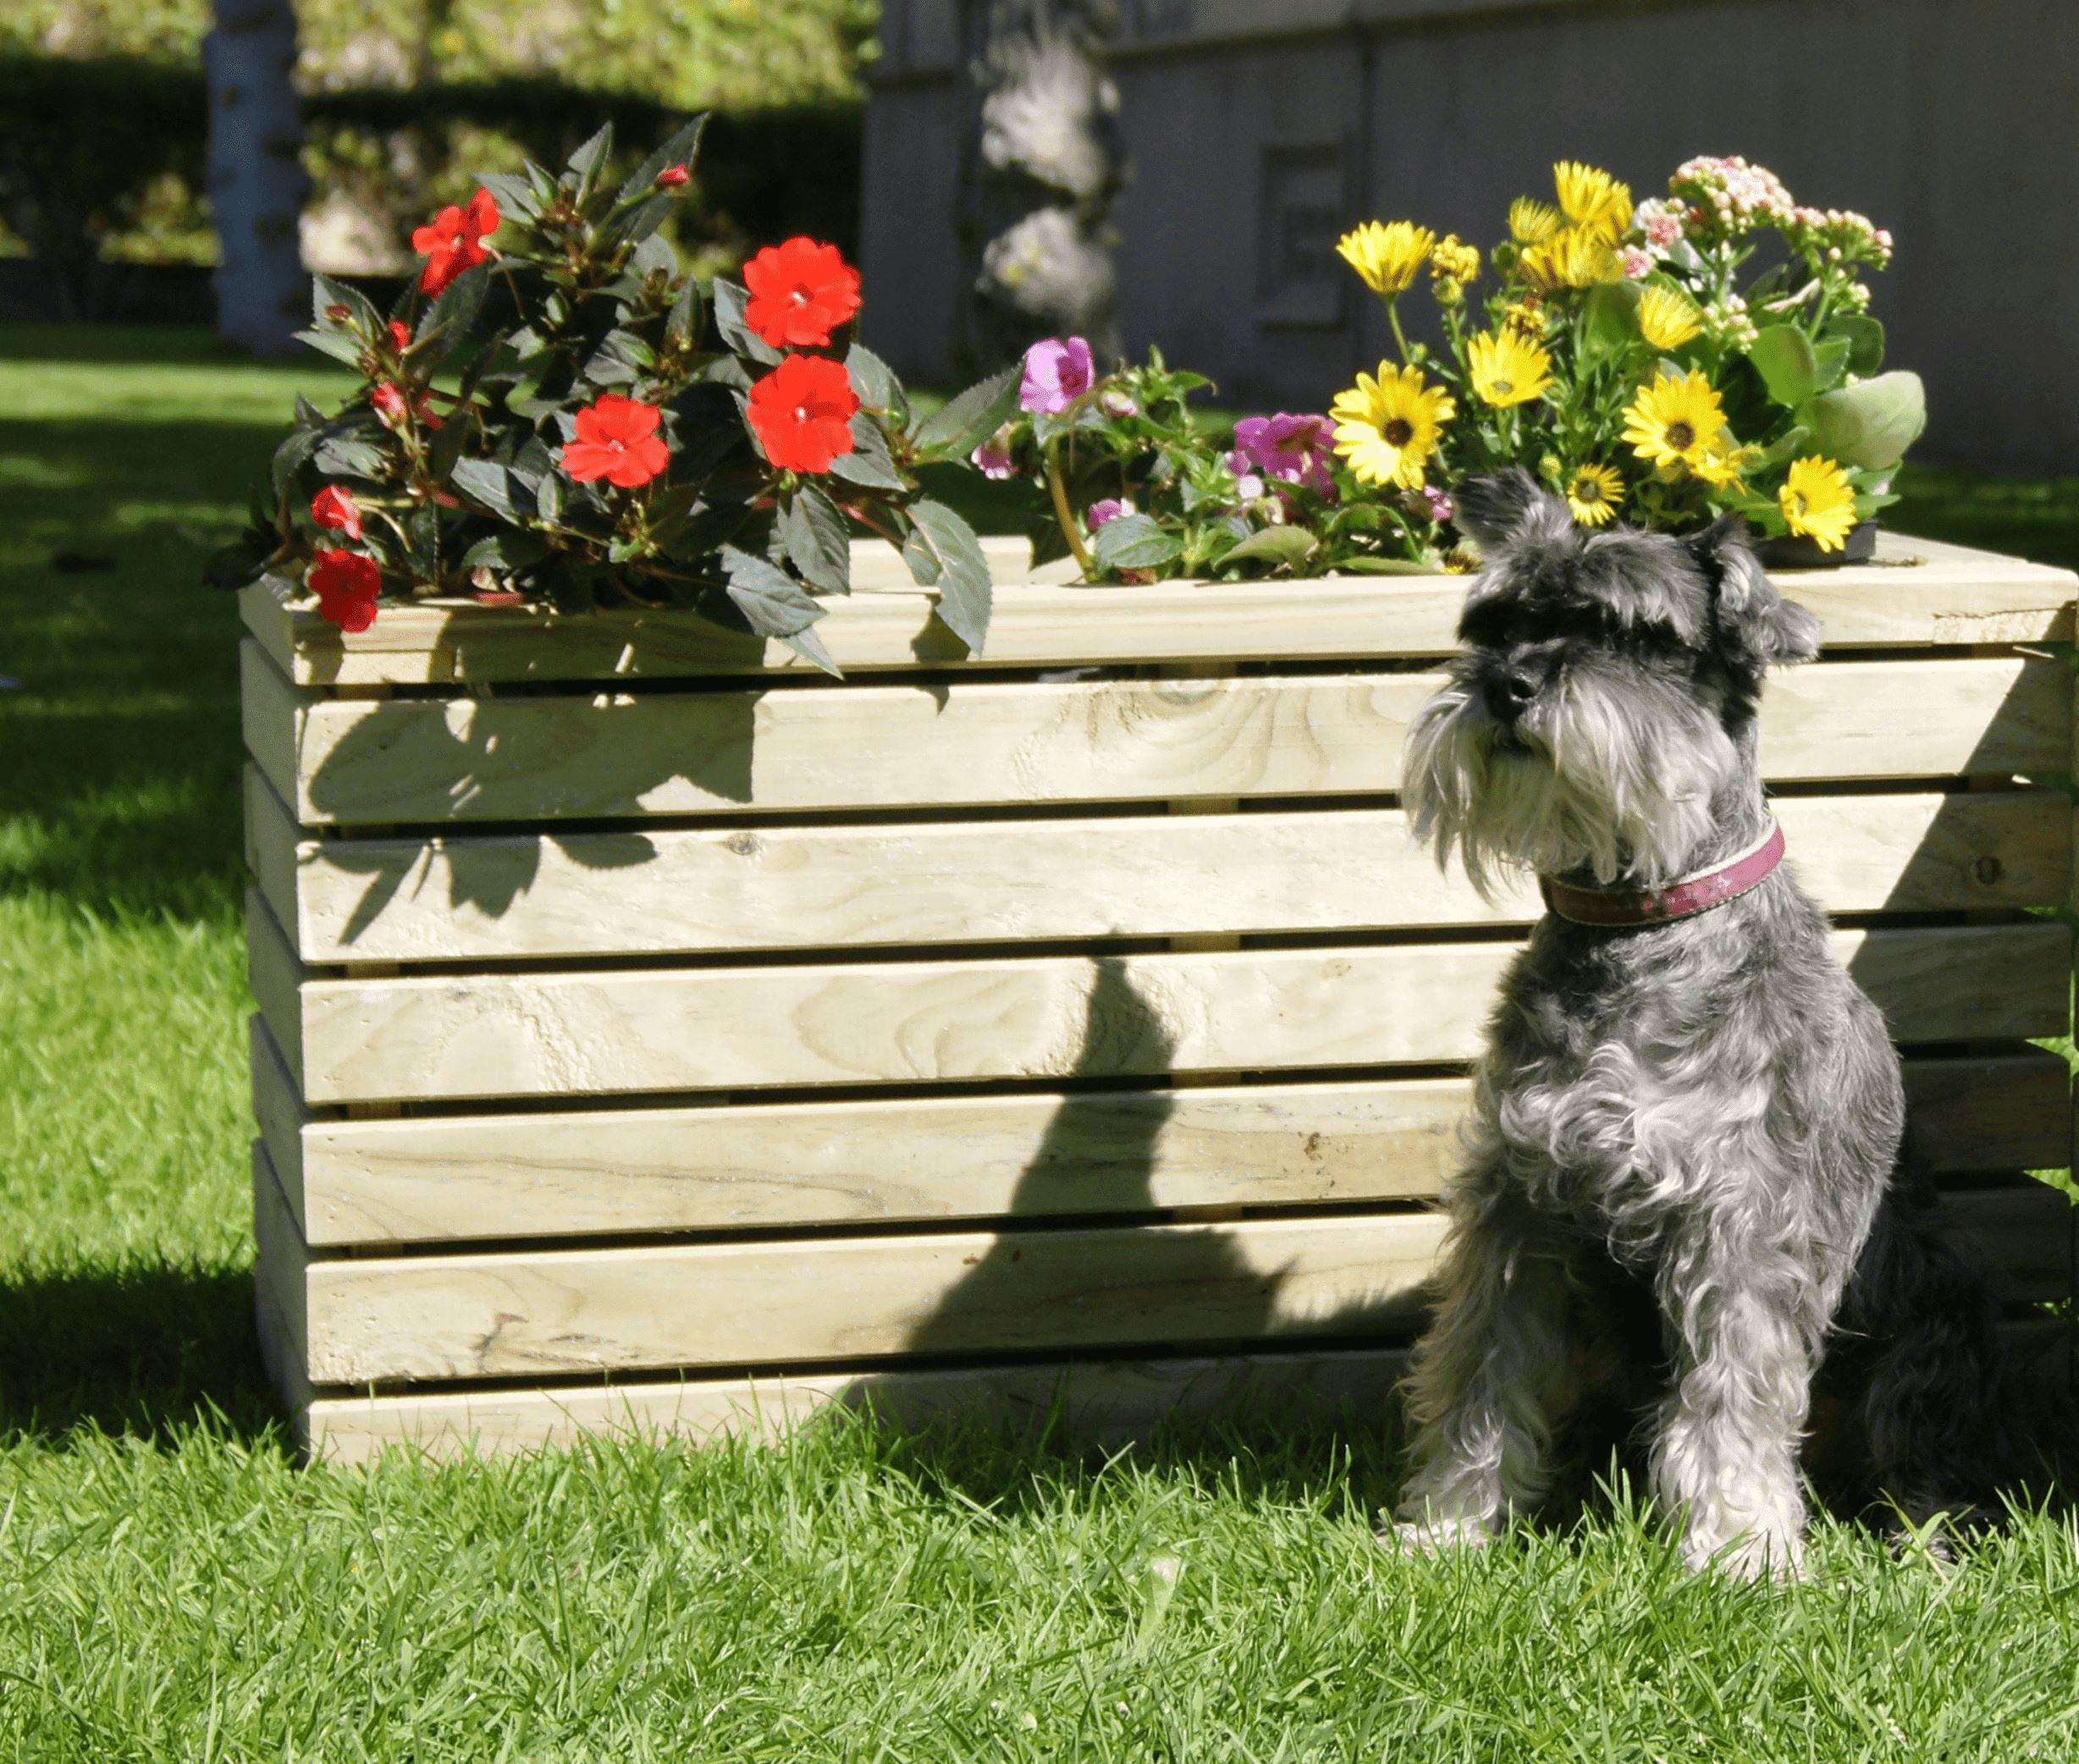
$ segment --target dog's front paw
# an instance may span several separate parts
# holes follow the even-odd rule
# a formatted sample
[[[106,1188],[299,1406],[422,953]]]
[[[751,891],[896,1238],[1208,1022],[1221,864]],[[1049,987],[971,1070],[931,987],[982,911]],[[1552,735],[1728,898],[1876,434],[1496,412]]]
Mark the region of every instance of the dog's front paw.
[[[1434,1555],[1448,1549],[1478,1547],[1491,1542],[1495,1531],[1492,1523],[1476,1517],[1426,1514],[1383,1524],[1375,1535],[1381,1546],[1408,1554]]]

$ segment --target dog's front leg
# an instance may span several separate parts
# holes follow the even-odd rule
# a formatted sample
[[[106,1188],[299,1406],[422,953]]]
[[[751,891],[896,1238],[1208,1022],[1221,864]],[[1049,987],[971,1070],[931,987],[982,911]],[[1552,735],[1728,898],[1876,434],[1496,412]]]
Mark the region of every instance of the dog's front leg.
[[[1794,1574],[1799,1570],[1806,1513],[1799,1469],[1799,1453],[1824,1324],[1817,1276],[1785,1249],[1758,1246],[1721,1221],[1676,1247],[1656,1283],[1674,1342],[1675,1382],[1660,1408],[1652,1463],[1655,1493],[1683,1527],[1682,1555],[1693,1569],[1717,1564],[1739,1575]]]
[[[1416,1548],[1485,1541],[1511,1511],[1533,1508],[1545,1491],[1552,1404],[1568,1362],[1564,1337],[1569,1293],[1563,1258],[1525,1201],[1505,1192],[1498,1158],[1464,1173],[1453,1194],[1453,1223],[1442,1260],[1437,1311],[1415,1349],[1407,1388],[1408,1412],[1417,1427],[1411,1472],[1398,1503],[1397,1539]]]

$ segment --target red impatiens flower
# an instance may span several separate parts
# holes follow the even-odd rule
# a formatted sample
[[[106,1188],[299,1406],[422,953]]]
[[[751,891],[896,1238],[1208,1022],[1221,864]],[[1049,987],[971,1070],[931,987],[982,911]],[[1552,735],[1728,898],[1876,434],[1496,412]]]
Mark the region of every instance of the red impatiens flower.
[[[376,383],[368,395],[371,407],[379,417],[387,423],[393,424],[405,414],[406,402],[401,391],[394,384],[386,381]]]
[[[387,327],[389,337],[394,350],[400,356],[409,348],[411,341],[411,334],[410,328],[400,322],[390,321]]]
[[[362,527],[358,507],[351,493],[337,486],[328,485],[313,496],[310,507],[311,517],[320,528],[343,532],[348,538],[358,540],[362,537]]]
[[[791,355],[750,388],[747,418],[771,464],[779,469],[815,473],[828,472],[834,460],[854,450],[849,422],[859,405],[843,365],[826,357]]]
[[[690,170],[684,163],[665,167],[657,174],[653,180],[653,187],[660,190],[682,187],[690,181]]]
[[[375,620],[381,574],[374,560],[343,549],[327,549],[316,552],[313,566],[307,578],[307,585],[318,598],[320,615],[348,633],[364,631]]]
[[[427,256],[418,283],[422,292],[434,295],[466,269],[485,260],[488,253],[481,240],[497,229],[500,219],[495,200],[488,190],[480,187],[466,207],[449,206],[440,210],[431,223],[416,229],[411,236],[412,248]]]
[[[658,432],[661,414],[656,407],[609,393],[575,414],[576,438],[563,446],[559,458],[563,470],[573,480],[585,482],[604,478],[620,488],[633,488],[647,483],[667,468],[670,449]]]
[[[859,273],[846,263],[836,247],[800,235],[775,247],[765,247],[744,265],[744,281],[751,297],[745,308],[745,322],[769,345],[777,348],[828,345],[833,329],[850,320],[859,309]]]

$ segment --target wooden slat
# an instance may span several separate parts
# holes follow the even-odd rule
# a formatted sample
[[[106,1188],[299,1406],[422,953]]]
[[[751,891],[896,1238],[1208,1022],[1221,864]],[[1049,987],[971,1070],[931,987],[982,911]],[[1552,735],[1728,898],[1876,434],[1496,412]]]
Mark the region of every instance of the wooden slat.
[[[1474,1053],[1494,986],[1515,945],[1501,942],[1073,956],[304,980],[291,1007],[275,988],[255,992],[309,1103],[319,1104],[641,1093],[797,1085],[895,1083],[1377,1066],[1465,1060]],[[2070,943],[2060,924],[1837,931],[1834,946],[1905,1043],[2061,1034],[2069,1019]],[[272,918],[257,893],[249,896],[249,918]]]
[[[306,835],[263,780],[253,780],[248,800],[259,887],[309,963],[454,961],[1342,930],[1525,923],[1542,910],[1528,882],[1490,903],[1414,843],[1398,809],[1285,811],[1225,816],[1150,816],[899,824],[346,840]],[[1797,876],[1829,912],[1923,911],[2059,905],[2067,897],[2071,863],[2071,808],[2061,791],[1787,798],[1777,803]]]
[[[697,1365],[752,1365],[885,1356],[1169,1345],[1381,1331],[1409,1322],[1444,1228],[1439,1214],[1413,1212],[1210,1227],[1177,1224],[997,1233],[970,1232],[312,1261],[306,1269],[310,1375],[314,1384],[506,1377]]]
[[[248,891],[246,916],[248,988],[290,1072],[300,1075],[304,1066],[303,1034],[306,973],[283,929],[256,890]]]
[[[254,1310],[264,1369],[269,1381],[293,1413],[308,1401],[307,1251],[263,1144],[256,1140],[251,1148],[251,1163],[256,1253]]]
[[[922,1370],[891,1366],[747,1377],[632,1380],[611,1385],[323,1397],[307,1404],[307,1441],[312,1458],[339,1464],[364,1463],[401,1446],[438,1460],[571,1446],[587,1439],[707,1441],[733,1434],[775,1441],[832,1414],[869,1406],[892,1425],[910,1429],[978,1408],[1000,1419],[1046,1429],[1051,1442],[1111,1452],[1150,1436],[1166,1422],[1204,1415],[1237,1416],[1269,1428],[1310,1422],[1380,1427],[1395,1403],[1407,1357],[1400,1348],[1301,1348],[1218,1357],[1001,1364]],[[2060,1414],[2072,1398],[2071,1326],[2056,1321],[2004,1324],[2001,1335],[2036,1414]]]
[[[1068,566],[1053,565],[1033,584],[1022,539],[984,541],[999,584],[987,654],[977,663],[933,616],[936,593],[913,587],[892,551],[876,540],[854,546],[855,594],[834,602],[818,633],[846,670],[936,666],[1045,667],[1100,663],[1439,655],[1450,652],[1465,583],[1458,577],[1347,578],[1269,584],[1175,583],[1095,587],[1062,587]],[[385,608],[370,630],[346,637],[310,610],[256,587],[245,593],[245,621],[282,668],[301,685],[436,684],[451,681],[676,677],[800,670],[806,665],[787,648],[720,631],[685,614],[604,611],[573,618],[447,601]],[[1898,565],[1777,573],[1778,586],[1817,613],[1829,648],[2070,640],[2076,586],[2071,572],[1931,541],[1884,535],[1879,556]]]
[[[251,640],[245,646],[248,747],[302,824],[519,820],[1381,792],[1398,789],[1405,728],[1439,677],[1409,674],[1056,682],[959,681],[925,686],[867,685],[593,697],[543,694],[494,699],[334,700],[291,687]],[[1773,781],[2061,770],[2071,752],[2072,683],[2061,659],[1999,657],[1827,664],[1786,672],[1772,682],[1764,714],[1762,770]]]
[[[1953,1240],[1986,1276],[1999,1298],[2007,1304],[2043,1303],[2069,1300],[2074,1296],[2073,1204],[2064,1193],[2044,1183],[2030,1182],[2006,1188],[1953,1192],[1942,1197],[1941,1215]]]
[[[833,1413],[869,1407],[888,1424],[911,1430],[979,1408],[1003,1420],[1046,1428],[1049,1439],[1111,1450],[1152,1435],[1161,1424],[1194,1417],[1243,1415],[1264,1425],[1356,1419],[1364,1426],[1383,1426],[1407,1364],[1403,1348],[1331,1348],[1304,1347],[1246,1354],[1002,1364],[919,1370],[895,1365],[717,1379],[633,1380],[610,1385],[323,1397],[307,1405],[305,1437],[312,1459],[337,1464],[363,1463],[401,1446],[437,1459],[505,1454],[602,1438],[644,1442],[667,1437],[701,1442],[737,1434],[775,1441]]]
[[[1299,1083],[409,1117],[368,1122],[314,1118],[295,1098],[293,1078],[256,1018],[252,1082],[262,1138],[309,1243],[323,1247],[1041,1218],[1425,1199],[1436,1195],[1455,1158],[1457,1128],[1470,1105],[1470,1083],[1459,1078],[1314,1081]],[[2030,1049],[1995,1057],[1908,1059],[1905,1073],[1916,1132],[1927,1162],[1938,1172],[2010,1171],[2063,1166],[2069,1075],[2059,1056]]]

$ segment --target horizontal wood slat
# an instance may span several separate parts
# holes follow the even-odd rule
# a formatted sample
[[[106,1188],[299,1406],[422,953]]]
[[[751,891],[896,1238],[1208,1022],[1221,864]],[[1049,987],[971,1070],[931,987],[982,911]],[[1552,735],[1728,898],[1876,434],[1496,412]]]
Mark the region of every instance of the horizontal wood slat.
[[[1314,1081],[1299,1083],[408,1117],[368,1121],[315,1119],[296,1100],[293,1077],[257,1017],[252,1027],[255,1111],[278,1177],[313,1247],[756,1230],[1391,1201],[1434,1197],[1452,1165],[1471,1088],[1464,1078]],[[2033,1049],[1993,1057],[1908,1059],[1907,1092],[1922,1154],[1938,1173],[2063,1166],[2068,1074],[2060,1057]]]
[[[440,1100],[811,1085],[924,1083],[1425,1063],[1470,1058],[1512,944],[1481,943],[881,962],[303,980],[287,1002],[274,969],[286,948],[263,901],[252,892],[255,995],[310,1103]],[[2070,947],[2060,924],[1836,931],[1834,946],[1905,1043],[2062,1034],[2068,1017]]]
[[[1426,674],[870,686],[618,695],[367,701],[330,699],[291,686],[255,643],[244,645],[247,747],[302,824],[551,819],[1375,793],[1398,789],[1406,725],[1439,680]],[[2062,770],[2072,748],[2072,692],[2069,669],[2058,659],[1999,656],[1933,661],[1845,662],[1789,670],[1772,681],[1764,712],[1762,769],[1774,781]]]
[[[1063,587],[1069,566],[1052,565],[1032,583],[1023,539],[984,541],[999,586],[986,655],[975,660],[933,615],[936,593],[914,587],[891,549],[876,540],[854,545],[854,595],[833,602],[817,631],[846,671],[916,667],[1039,667],[1123,662],[1425,656],[1449,653],[1466,583],[1459,577],[1343,578],[1310,582]],[[722,631],[686,614],[609,610],[571,618],[456,602],[386,607],[369,630],[346,637],[309,609],[256,587],[245,592],[245,624],[299,684],[359,685],[705,675],[801,670],[807,665],[785,647]],[[1931,541],[1885,534],[1878,554],[1894,565],[1775,573],[1778,586],[1817,613],[1828,648],[1905,647],[2070,639],[2076,582],[2071,572]]]
[[[1136,815],[1046,820],[355,840],[307,836],[262,779],[250,775],[248,821],[260,888],[308,963],[455,961],[1187,935],[1526,923],[1542,909],[1528,881],[1491,903],[1414,844],[1399,809],[1284,811],[1222,816]],[[1829,912],[1923,911],[2060,905],[2068,895],[2073,860],[2071,805],[2061,791],[1784,798],[1776,805],[1796,875]]]
[[[836,1412],[868,1408],[889,1425],[912,1430],[971,1409],[1047,1431],[1051,1440],[1109,1452],[1150,1436],[1165,1422],[1198,1417],[1245,1415],[1255,1425],[1337,1424],[1372,1431],[1385,1425],[1407,1367],[1399,1347],[1332,1348],[1301,1346],[1249,1353],[917,1369],[892,1365],[720,1378],[634,1379],[612,1384],[353,1395],[298,1392],[293,1404],[312,1458],[336,1464],[364,1463],[401,1446],[437,1459],[500,1455],[598,1438],[645,1442],[667,1436],[698,1442],[735,1434],[774,1441]],[[2073,1397],[2071,1326],[2044,1321],[2005,1323],[2000,1331],[2021,1387],[2038,1414],[2061,1414]]]

